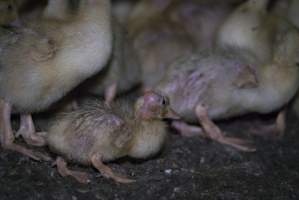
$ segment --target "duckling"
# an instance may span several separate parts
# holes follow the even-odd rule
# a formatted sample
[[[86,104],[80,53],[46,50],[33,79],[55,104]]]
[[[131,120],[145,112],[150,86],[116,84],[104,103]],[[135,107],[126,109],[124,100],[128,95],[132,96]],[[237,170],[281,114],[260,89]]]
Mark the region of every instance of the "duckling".
[[[72,112],[64,114],[57,118],[51,126],[47,135],[46,140],[51,150],[72,161],[78,162],[85,165],[92,165],[106,177],[121,183],[129,183],[134,181],[123,176],[115,174],[110,168],[102,163],[115,160],[122,157],[127,156],[140,159],[144,159],[154,155],[159,152],[163,145],[167,135],[167,128],[166,123],[161,120],[165,118],[177,118],[177,115],[171,109],[167,98],[157,93],[151,92],[147,92],[136,101],[135,105],[126,100],[120,100],[113,102],[109,107],[102,101],[90,101],[78,109]],[[63,176],[71,176],[81,183],[86,183],[89,181],[86,173],[82,172],[73,171],[67,168],[66,161],[59,156],[56,163],[59,173]]]
[[[272,44],[275,20],[272,15],[268,13],[267,8],[269,0],[248,0],[237,8],[225,21],[220,27],[217,39],[217,44],[221,47],[235,47],[248,50],[256,54],[257,58],[266,63],[270,61],[272,57]]]
[[[13,0],[4,0],[0,1],[0,13],[1,11],[0,18],[0,25],[8,25],[13,22],[18,18],[17,6],[14,2]]]
[[[113,38],[113,46],[112,55],[110,58],[110,60],[105,69],[91,78],[86,82],[87,89],[91,94],[96,95],[105,96],[105,100],[107,104],[110,104],[116,95],[123,93],[131,89],[141,83],[141,76],[140,78],[141,71],[139,62],[136,51],[135,51],[124,27],[120,24],[116,18],[113,18],[112,22]]]
[[[67,5],[67,0],[60,1],[56,0],[50,0],[46,8],[42,17],[28,23],[28,27],[18,29],[14,31],[1,30],[0,45],[1,49],[0,63],[1,61],[0,74],[0,92],[1,134],[1,143],[4,148],[17,151],[34,159],[40,159],[32,151],[14,143],[14,137],[10,122],[10,116],[12,112],[21,114],[20,128],[16,135],[22,135],[26,142],[29,144],[40,146],[44,145],[42,137],[36,133],[32,119],[31,113],[40,111],[46,109],[79,84],[102,69],[105,65],[111,52],[110,0],[90,0],[80,1],[76,8],[72,10],[66,8],[62,10],[68,14],[66,19],[60,19],[56,17],[57,3],[63,6]]]
[[[172,61],[177,59],[181,56],[188,55],[199,48],[206,49],[211,48],[218,28],[228,14],[233,8],[227,4],[216,0],[204,1],[192,0],[182,1],[178,0],[146,1],[139,2],[129,18],[128,27],[129,34],[134,43],[134,47],[138,52],[138,56],[141,63],[143,77],[143,83],[146,88],[150,88],[157,84],[161,79],[165,72],[167,67]],[[145,16],[141,15],[145,9]],[[162,3],[161,7],[157,6]]]
[[[280,31],[276,38],[274,46],[274,56],[272,62],[267,64],[257,61],[256,57],[250,52],[238,49],[225,50],[221,49],[211,53],[207,52],[184,58],[172,64],[161,82],[156,86],[156,90],[169,97],[172,106],[175,110],[186,122],[195,123],[199,120],[204,130],[204,136],[224,144],[227,144],[240,150],[249,151],[255,150],[248,141],[224,136],[224,134],[211,120],[225,119],[251,113],[269,113],[275,111],[285,105],[295,94],[298,89],[299,83],[299,70],[298,66],[299,44],[299,35],[297,30],[291,26],[285,26]],[[185,123],[175,122],[174,127],[186,134],[198,133],[203,133],[199,127],[193,126],[189,126]]]

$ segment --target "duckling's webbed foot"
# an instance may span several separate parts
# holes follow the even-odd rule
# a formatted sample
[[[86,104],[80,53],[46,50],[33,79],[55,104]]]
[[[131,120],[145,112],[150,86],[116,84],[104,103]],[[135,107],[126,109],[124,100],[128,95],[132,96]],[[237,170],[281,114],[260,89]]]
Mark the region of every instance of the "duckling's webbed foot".
[[[102,160],[102,156],[99,154],[94,154],[93,156],[92,154],[91,160],[92,164],[97,170],[101,172],[104,177],[113,179],[115,182],[122,183],[131,183],[136,181],[131,179],[130,179],[124,176],[118,175],[113,172],[112,169],[107,166],[103,164]]]
[[[20,145],[14,144],[14,135],[12,130],[10,118],[11,114],[11,105],[8,103],[2,100],[0,100],[0,110],[1,114],[0,121],[0,126],[1,130],[0,134],[0,139],[2,147],[6,149],[18,152],[31,158],[35,160],[41,160],[50,161],[51,159],[50,157],[39,152],[35,152]]]
[[[250,131],[251,134],[255,134],[256,135],[261,136],[272,139],[279,139],[283,137],[286,127],[285,120],[286,110],[281,110],[283,111],[280,111],[276,119],[276,122],[273,124],[269,125],[265,125],[259,126],[256,128],[252,128]]]
[[[79,182],[83,184],[86,184],[90,182],[90,180],[88,174],[84,172],[70,170],[67,166],[67,163],[63,158],[59,157],[58,156],[54,164],[56,165],[59,173],[62,177],[70,176],[74,178]]]
[[[207,137],[220,143],[232,146],[233,147],[242,151],[252,152],[256,150],[250,141],[248,141],[236,138],[230,137],[226,137],[223,132],[219,129],[217,125],[212,122],[209,118],[207,110],[203,105],[198,105],[195,111],[198,118],[205,132]]]
[[[27,144],[35,146],[44,146],[46,142],[45,143],[45,139],[40,135],[45,134],[44,132],[38,133],[36,133],[34,125],[32,118],[30,114],[21,114],[20,125],[20,127],[16,134],[17,137],[21,135],[23,137]]]
[[[185,137],[190,137],[199,135],[205,137],[205,135],[202,129],[203,128],[201,128],[197,126],[190,125],[182,121],[174,121],[171,123],[171,127],[172,127],[178,131],[179,131],[180,134]]]
[[[110,105],[113,101],[115,99],[117,91],[117,83],[115,82],[109,86],[105,89],[105,103],[108,105]]]

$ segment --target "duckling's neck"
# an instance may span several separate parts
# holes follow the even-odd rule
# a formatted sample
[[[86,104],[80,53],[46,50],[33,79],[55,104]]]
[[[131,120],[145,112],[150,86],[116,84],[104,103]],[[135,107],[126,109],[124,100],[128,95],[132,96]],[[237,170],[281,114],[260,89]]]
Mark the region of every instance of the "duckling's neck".
[[[163,145],[167,135],[167,129],[166,125],[163,121],[159,120],[137,120],[133,129],[134,135],[134,140],[133,138],[132,143],[131,147],[129,151],[129,156],[136,158],[146,158],[151,156],[159,152]]]

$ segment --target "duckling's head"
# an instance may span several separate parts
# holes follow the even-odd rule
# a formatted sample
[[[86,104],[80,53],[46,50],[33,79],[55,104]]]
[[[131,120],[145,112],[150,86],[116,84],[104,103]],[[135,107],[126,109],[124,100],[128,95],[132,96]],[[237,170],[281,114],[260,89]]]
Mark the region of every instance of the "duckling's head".
[[[17,5],[14,0],[1,0],[0,3],[0,13],[1,11],[0,18],[0,25],[8,25],[13,22],[17,20],[18,18]]]
[[[170,106],[168,98],[157,93],[152,91],[147,91],[143,96],[138,99],[135,105],[135,116],[140,119],[145,120],[152,120],[171,119],[179,119],[179,116],[174,112]]]

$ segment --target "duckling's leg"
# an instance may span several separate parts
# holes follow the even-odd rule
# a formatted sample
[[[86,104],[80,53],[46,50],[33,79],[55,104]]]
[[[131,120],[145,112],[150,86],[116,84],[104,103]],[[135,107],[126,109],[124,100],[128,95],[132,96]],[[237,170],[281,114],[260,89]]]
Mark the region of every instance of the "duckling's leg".
[[[70,170],[67,166],[67,162],[62,158],[58,156],[54,164],[56,165],[59,173],[62,177],[70,176],[74,178],[79,182],[85,184],[89,183],[90,181],[89,177],[88,179],[88,174],[84,172]]]
[[[44,146],[45,144],[45,140],[41,135],[46,133],[44,132],[38,133],[38,134],[36,133],[34,124],[32,118],[31,114],[21,114],[20,125],[20,127],[16,134],[17,137],[21,135],[23,137],[27,144],[35,146]]]
[[[211,139],[223,144],[229,145],[233,147],[243,151],[252,152],[256,150],[251,144],[250,146],[250,142],[245,140],[240,139],[231,137],[226,137],[222,131],[217,127],[217,125],[212,122],[209,118],[207,110],[204,106],[200,104],[196,106],[196,110],[195,111],[204,130],[207,136]]]
[[[99,154],[94,154],[91,156],[91,160],[92,164],[97,170],[101,172],[104,177],[113,179],[115,181],[121,183],[130,183],[135,182],[135,180],[129,179],[126,177],[119,175],[115,174],[109,167],[103,164],[102,160],[102,156]]]
[[[203,128],[201,128],[197,126],[193,126],[186,123],[182,121],[173,121],[170,125],[178,131],[179,131],[181,135],[187,137],[191,137],[199,135],[205,137],[205,135],[202,129]]]
[[[8,103],[0,99],[0,110],[1,114],[0,121],[1,133],[0,138],[1,144],[3,148],[15,151],[27,156],[35,160],[42,160],[49,161],[52,159],[48,156],[38,152],[34,152],[31,150],[19,145],[15,144],[14,143],[14,135],[12,130],[10,118],[11,116],[11,104]]]
[[[279,139],[283,137],[286,127],[285,120],[286,114],[286,110],[283,110],[279,112],[277,116],[276,121],[274,124],[268,125],[262,125],[262,127],[258,126],[258,128],[252,128],[250,132],[251,134],[255,134],[255,135],[267,137],[273,139]]]
[[[108,105],[110,105],[113,101],[116,95],[117,91],[117,83],[115,82],[109,86],[105,89],[105,103]]]

